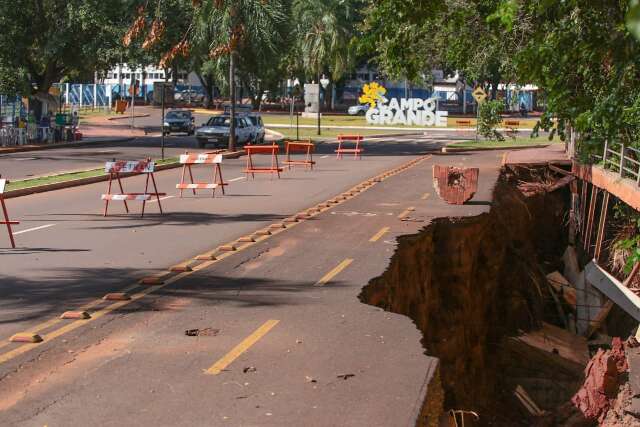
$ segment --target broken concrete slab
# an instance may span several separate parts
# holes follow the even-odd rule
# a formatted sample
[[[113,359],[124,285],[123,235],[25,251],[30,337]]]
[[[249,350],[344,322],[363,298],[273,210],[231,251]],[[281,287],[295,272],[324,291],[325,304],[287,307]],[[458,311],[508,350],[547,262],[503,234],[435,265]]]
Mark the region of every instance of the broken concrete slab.
[[[592,261],[585,268],[585,278],[587,283],[592,285],[599,290],[623,310],[635,319],[640,321],[640,298],[630,290],[621,282]]]

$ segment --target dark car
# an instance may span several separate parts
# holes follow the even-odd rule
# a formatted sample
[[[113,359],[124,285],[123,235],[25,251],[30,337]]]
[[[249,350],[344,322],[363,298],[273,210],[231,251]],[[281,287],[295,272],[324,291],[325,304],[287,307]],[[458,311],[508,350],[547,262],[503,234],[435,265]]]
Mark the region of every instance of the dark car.
[[[187,110],[171,110],[165,114],[165,119],[163,129],[164,133],[167,134],[181,132],[187,133],[187,135],[193,135],[195,130],[194,121],[195,119],[191,112]]]

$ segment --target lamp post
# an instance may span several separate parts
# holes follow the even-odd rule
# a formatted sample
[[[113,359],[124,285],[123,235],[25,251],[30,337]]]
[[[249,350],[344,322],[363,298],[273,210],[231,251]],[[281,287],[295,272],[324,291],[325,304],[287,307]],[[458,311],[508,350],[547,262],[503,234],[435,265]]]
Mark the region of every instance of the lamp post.
[[[324,75],[320,76],[320,72],[318,72],[318,102],[317,125],[317,134],[321,136],[321,88],[326,89],[330,82],[328,78]]]

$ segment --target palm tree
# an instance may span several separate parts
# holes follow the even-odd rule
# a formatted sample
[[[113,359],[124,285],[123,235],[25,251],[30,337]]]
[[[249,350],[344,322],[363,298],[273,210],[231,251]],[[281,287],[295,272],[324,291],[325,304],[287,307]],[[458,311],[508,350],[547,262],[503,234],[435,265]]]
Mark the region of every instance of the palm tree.
[[[259,45],[268,50],[274,50],[276,45],[276,38],[279,34],[276,26],[285,19],[283,0],[211,0],[202,2],[196,10],[196,33],[214,35],[210,43],[209,56],[215,59],[227,54],[229,61],[229,82],[231,106],[230,117],[229,150],[235,150],[236,137],[235,132],[235,110],[236,90],[235,77],[236,57],[241,47],[246,44],[252,44]]]
[[[347,71],[352,62],[353,56],[350,48],[354,33],[353,29],[357,20],[356,1],[352,0],[294,0],[292,10],[293,19],[298,23],[298,31],[304,68],[312,75],[317,72],[318,82],[318,121],[317,132],[320,136],[320,80],[323,67],[327,67],[333,80],[338,79]]]

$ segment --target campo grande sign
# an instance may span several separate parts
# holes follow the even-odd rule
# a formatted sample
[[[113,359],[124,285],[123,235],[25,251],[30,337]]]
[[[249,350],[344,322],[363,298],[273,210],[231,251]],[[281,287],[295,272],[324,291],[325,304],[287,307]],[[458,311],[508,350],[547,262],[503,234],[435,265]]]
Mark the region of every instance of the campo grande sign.
[[[366,114],[366,119],[369,124],[386,125],[397,125],[395,124],[407,125],[446,127],[448,111],[436,111],[437,102],[435,98],[424,99],[418,98],[393,98],[389,101],[385,96],[387,90],[382,86],[375,82],[363,86],[363,95],[358,99],[362,103],[369,103],[370,107]]]

